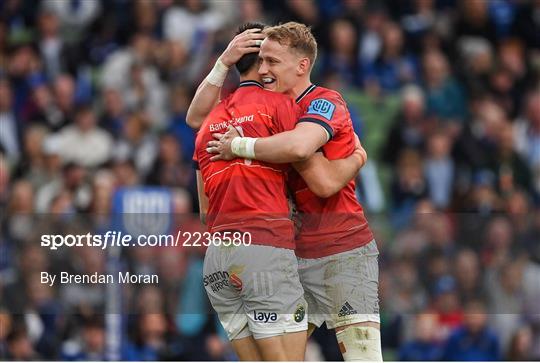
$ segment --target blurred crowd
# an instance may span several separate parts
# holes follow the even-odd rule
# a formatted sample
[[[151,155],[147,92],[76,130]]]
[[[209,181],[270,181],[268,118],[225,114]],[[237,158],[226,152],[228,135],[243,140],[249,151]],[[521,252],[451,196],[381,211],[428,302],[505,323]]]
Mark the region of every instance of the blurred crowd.
[[[540,0],[179,0],[4,0],[0,2],[0,239],[0,357],[8,359],[104,360],[112,340],[105,285],[48,286],[39,282],[39,272],[70,271],[80,273],[106,270],[106,254],[87,247],[63,253],[49,253],[38,245],[40,233],[80,233],[99,230],[115,206],[114,193],[122,187],[157,186],[171,191],[175,226],[193,225],[198,206],[191,159],[195,134],[184,121],[193,93],[241,23],[255,20],[273,24],[292,20],[310,24],[320,46],[312,82],[341,91],[349,105],[354,125],[371,159],[360,173],[356,188],[377,238],[380,251],[380,292],[384,358],[403,360],[540,360]],[[160,286],[129,287],[121,293],[129,308],[120,325],[122,348],[115,357],[124,360],[229,360],[235,357],[208,305],[202,284],[202,251],[191,249],[164,250],[138,247],[121,258],[132,271],[160,274]],[[333,334],[320,328],[309,342],[307,358],[317,360],[341,360]],[[225,84],[224,94],[234,90],[238,77],[232,73]]]

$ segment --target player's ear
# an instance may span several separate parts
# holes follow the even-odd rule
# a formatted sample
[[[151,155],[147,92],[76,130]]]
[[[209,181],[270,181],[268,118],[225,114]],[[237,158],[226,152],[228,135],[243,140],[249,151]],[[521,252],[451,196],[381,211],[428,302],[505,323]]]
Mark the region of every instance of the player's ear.
[[[297,70],[297,74],[300,76],[305,75],[303,74],[309,73],[311,65],[311,64],[310,60],[306,57],[302,58],[301,58],[298,64]]]

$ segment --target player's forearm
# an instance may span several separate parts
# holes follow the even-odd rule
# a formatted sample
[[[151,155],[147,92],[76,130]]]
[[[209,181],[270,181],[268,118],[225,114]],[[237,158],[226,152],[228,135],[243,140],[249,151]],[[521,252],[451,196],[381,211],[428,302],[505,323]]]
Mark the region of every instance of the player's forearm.
[[[307,140],[302,137],[301,133],[296,130],[292,130],[264,138],[259,138],[255,144],[255,154],[257,160],[274,163],[283,163],[296,162],[308,159],[320,147],[319,142]]]
[[[306,160],[311,156],[323,145],[327,142],[328,138],[327,132],[317,124],[305,122],[297,125],[294,130],[283,132],[269,137],[256,139],[244,138],[236,138],[232,141],[231,146],[232,153],[240,157],[274,163],[283,163],[296,162]]]
[[[364,149],[359,150],[357,149],[352,155],[345,159],[329,160],[324,157],[322,153],[317,153],[306,161],[292,164],[305,181],[309,189],[318,196],[323,198],[327,198],[335,194],[347,185],[351,180],[355,178],[359,170],[365,164],[366,156]]]
[[[204,120],[216,105],[218,103],[221,90],[223,84],[229,69],[220,59],[218,59],[212,70],[199,86],[189,107],[187,112],[186,121],[189,126],[195,129],[199,129],[201,126]]]
[[[336,193],[344,187],[357,176],[362,166],[366,163],[367,155],[363,149],[359,150],[358,149],[351,155],[344,159],[329,160],[328,165],[327,174],[329,177],[330,182],[328,186],[329,191],[332,195]]]
[[[186,119],[187,124],[192,128],[198,130],[201,126],[204,120],[216,105],[218,103],[221,90],[221,88],[211,84],[205,79],[198,88],[188,109]]]

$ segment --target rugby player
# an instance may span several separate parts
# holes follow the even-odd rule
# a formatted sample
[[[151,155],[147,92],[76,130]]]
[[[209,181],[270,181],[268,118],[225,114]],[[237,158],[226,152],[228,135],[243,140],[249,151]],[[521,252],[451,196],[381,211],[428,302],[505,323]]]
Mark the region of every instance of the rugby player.
[[[224,131],[231,124],[247,136],[264,137],[293,129],[301,111],[291,98],[285,95],[264,90],[258,79],[258,55],[254,53],[243,57],[235,64],[241,75],[241,83],[235,92],[217,105],[205,119],[196,140],[195,159],[200,169],[197,173],[201,210],[207,214],[207,220],[211,234],[232,232],[249,233],[253,245],[235,247],[210,245],[205,256],[204,269],[204,283],[208,296],[240,359],[245,360],[303,360],[305,348],[307,324],[306,313],[307,309],[299,279],[297,262],[294,252],[293,224],[289,218],[289,210],[285,190],[285,177],[288,166],[283,164],[277,165],[248,159],[234,158],[230,161],[211,162],[205,147],[215,132]],[[300,169],[311,188],[337,191],[356,174],[364,160],[363,153],[357,151],[351,157],[331,162],[321,156],[327,163],[312,163]],[[338,180],[334,174],[348,175],[346,180]],[[207,79],[209,83],[217,83],[211,72]],[[257,24],[246,24],[242,30],[249,27],[263,27]]]
[[[335,195],[324,199],[317,196],[308,188],[302,178],[296,174],[289,184],[294,187],[296,205],[302,216],[301,232],[296,241],[300,277],[310,309],[309,322],[318,327],[325,320],[328,328],[335,328],[339,346],[345,360],[382,361],[378,299],[378,250],[362,208],[356,199],[354,181],[350,182]],[[317,44],[308,27],[300,23],[291,22],[268,28],[264,32],[267,37],[262,43],[259,55],[262,61],[259,72],[267,89],[289,95],[301,106],[303,113],[294,130],[265,138],[239,137],[233,128],[224,135],[215,135],[221,140],[209,142],[209,151],[220,153],[211,160],[229,159],[234,156],[238,156],[278,163],[309,157],[309,152],[304,154],[306,143],[310,146],[307,150],[316,150],[320,147],[329,159],[344,158],[354,150],[354,134],[350,117],[345,101],[338,92],[313,85],[310,80],[310,72],[317,55]],[[199,107],[199,112],[208,112]]]

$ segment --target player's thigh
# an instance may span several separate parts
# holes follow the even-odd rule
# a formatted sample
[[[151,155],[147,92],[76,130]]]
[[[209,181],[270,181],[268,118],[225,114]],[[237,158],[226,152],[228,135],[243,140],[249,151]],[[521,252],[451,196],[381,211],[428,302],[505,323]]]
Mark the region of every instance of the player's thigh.
[[[310,294],[311,298],[316,301],[316,311],[310,308],[310,322],[318,326],[325,320],[329,329],[368,321],[379,323],[378,288],[378,253],[375,241],[373,241],[362,247],[342,253],[317,259],[299,259],[299,270],[306,294]]]
[[[325,259],[308,259],[298,258],[298,269],[300,280],[304,290],[304,296],[309,309],[308,320],[309,324],[308,335],[311,335],[315,328],[319,327],[329,318],[332,311],[333,301],[330,290],[330,284],[325,278]]]
[[[302,332],[305,340],[307,328],[307,306],[299,279],[296,258],[292,250],[263,246],[251,245],[245,256],[238,255],[233,264],[238,266],[243,264],[242,271],[237,274],[242,286],[242,296],[250,330],[257,341],[264,339],[287,334]],[[265,340],[265,347],[267,342],[278,341],[275,339]],[[276,349],[281,349],[282,344],[278,344]]]
[[[245,314],[244,305],[240,293],[231,285],[229,269],[227,265],[227,261],[229,257],[228,252],[222,250],[218,247],[210,246],[206,252],[204,261],[203,272],[203,283],[210,302],[217,314],[221,324],[230,340],[245,338],[252,334],[247,327],[247,318]]]
[[[287,356],[287,360],[292,361],[303,361],[305,357],[306,345],[307,340],[308,336],[307,331],[300,331],[302,332],[291,333],[287,333],[282,336],[283,344]]]
[[[329,320],[326,321],[329,328],[337,328],[348,325],[369,322],[378,324],[380,321],[379,312],[378,283],[378,252],[376,243],[373,241],[366,245],[338,256],[327,267],[326,273],[331,285],[330,291],[333,298],[333,310]]]
[[[251,335],[238,339],[232,339],[231,344],[240,361],[261,361],[262,357],[260,353],[256,343],[252,335]],[[248,328],[246,324],[246,330]]]

